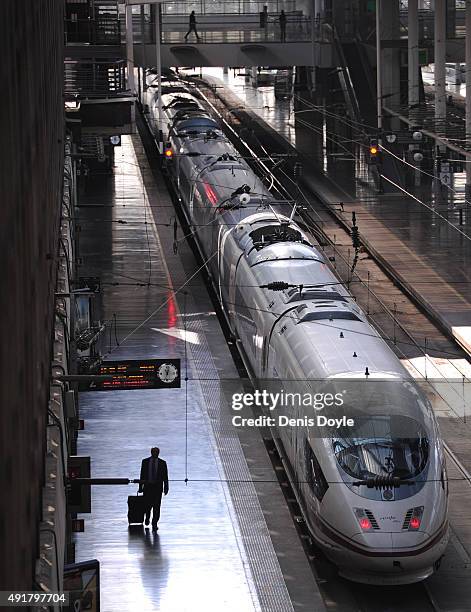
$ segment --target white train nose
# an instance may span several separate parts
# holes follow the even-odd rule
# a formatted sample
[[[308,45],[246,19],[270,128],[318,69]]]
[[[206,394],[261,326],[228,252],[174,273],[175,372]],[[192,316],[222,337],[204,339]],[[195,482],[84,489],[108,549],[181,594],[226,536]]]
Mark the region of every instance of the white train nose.
[[[353,536],[352,540],[357,544],[358,544],[362,547],[366,547],[369,549],[379,549],[383,550],[388,551],[392,550],[393,546],[392,534],[388,532],[374,531],[376,532],[369,532],[359,533]]]
[[[394,549],[405,549],[414,547],[419,546],[425,543],[429,538],[429,534],[423,531],[418,531],[414,532],[410,531],[406,531],[399,533],[393,533],[392,537]]]
[[[356,543],[374,550],[377,549],[387,551],[405,550],[419,546],[426,542],[429,537],[427,533],[422,531],[412,532],[411,531],[397,532],[378,531],[376,532],[358,533],[351,539]]]

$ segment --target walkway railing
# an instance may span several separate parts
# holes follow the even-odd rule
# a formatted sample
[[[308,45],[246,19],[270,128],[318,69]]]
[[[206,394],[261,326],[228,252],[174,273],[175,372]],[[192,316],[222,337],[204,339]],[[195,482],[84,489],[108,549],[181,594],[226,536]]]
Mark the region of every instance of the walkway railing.
[[[187,16],[194,10],[197,15],[211,15],[258,14],[264,11],[266,5],[268,13],[279,13],[282,9],[286,12],[292,12],[296,10],[296,0],[192,0],[188,1],[182,0],[166,0],[162,5],[162,14],[165,16],[173,16],[178,15]]]
[[[314,34],[314,40],[324,42],[332,42],[331,29],[327,23],[318,19],[312,22],[310,18],[297,11],[293,13],[286,13],[287,21],[284,36],[279,21],[279,13],[268,14],[265,23],[261,28],[260,17],[257,13],[228,16],[217,14],[198,16],[196,27],[200,38],[198,42],[207,44],[230,43],[240,44],[249,43],[277,43],[281,42],[292,43],[311,41]],[[66,44],[116,45],[125,43],[125,21],[106,24],[101,20],[66,21]],[[177,44],[186,42],[185,35],[189,30],[188,15],[162,15],[161,32],[162,44]],[[148,15],[133,15],[134,43],[139,44],[155,44],[155,25]],[[188,43],[197,42],[196,35],[192,32],[188,37]]]

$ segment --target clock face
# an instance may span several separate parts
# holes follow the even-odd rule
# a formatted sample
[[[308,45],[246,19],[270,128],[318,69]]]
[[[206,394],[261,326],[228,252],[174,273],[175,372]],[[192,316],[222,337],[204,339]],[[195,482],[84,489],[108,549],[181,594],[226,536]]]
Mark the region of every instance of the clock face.
[[[178,375],[178,371],[174,364],[167,363],[163,363],[158,370],[158,375],[161,381],[165,383],[172,383],[176,379]]]

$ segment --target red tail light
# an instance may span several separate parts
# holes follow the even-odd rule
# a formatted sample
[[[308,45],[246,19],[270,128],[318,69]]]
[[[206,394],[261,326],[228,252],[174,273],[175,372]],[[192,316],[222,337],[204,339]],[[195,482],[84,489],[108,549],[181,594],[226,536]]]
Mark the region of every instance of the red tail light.
[[[405,516],[403,525],[401,529],[406,529],[410,531],[418,530],[421,525],[421,521],[423,514],[424,510],[424,506],[418,506],[420,507],[409,508]]]
[[[367,518],[363,518],[359,520],[360,527],[364,530],[371,530],[372,528],[372,526],[370,520]]]

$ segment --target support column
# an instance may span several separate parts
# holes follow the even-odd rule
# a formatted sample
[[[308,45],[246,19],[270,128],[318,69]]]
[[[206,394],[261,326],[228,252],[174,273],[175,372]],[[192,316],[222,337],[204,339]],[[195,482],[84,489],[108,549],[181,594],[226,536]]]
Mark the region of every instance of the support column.
[[[420,100],[419,85],[419,65],[418,46],[419,34],[418,11],[418,0],[409,0],[408,5],[408,94],[409,116],[412,121],[416,121],[419,128],[417,106],[418,108]],[[413,161],[413,153],[416,149],[415,145],[410,145],[409,149],[411,157],[411,163],[417,168],[413,171],[413,175],[414,186],[420,186],[421,182],[421,175],[420,171],[421,163]]]
[[[381,53],[382,67],[382,94],[385,105],[397,108],[400,106],[400,48],[384,48]],[[381,40],[389,40],[400,41],[400,13],[399,0],[389,0],[382,2],[381,9]]]
[[[419,104],[419,73],[418,22],[418,0],[409,0],[408,5],[408,103],[411,108]]]
[[[126,47],[127,69],[127,86],[131,93],[135,93],[134,65],[134,43],[133,38],[132,15],[132,5],[126,5],[125,19],[126,35]]]
[[[377,94],[377,124],[378,130],[382,130],[382,77],[381,73],[382,69],[381,46],[381,0],[376,0],[376,60]]]
[[[466,0],[466,13],[465,17],[466,23],[465,52],[466,72],[466,99],[465,103],[466,115],[466,142],[465,147],[467,151],[470,151],[470,154],[466,155],[466,198],[471,199],[471,0]]]
[[[158,118],[159,126],[158,124],[159,136],[159,149],[160,153],[163,153],[163,138],[162,134],[163,118],[162,95],[162,79],[161,56],[161,39],[160,16],[160,5],[155,3],[155,34],[156,56],[157,84],[158,82]]]
[[[446,118],[446,45],[446,0],[435,0],[435,39],[434,43],[435,67],[435,110],[436,132],[443,135]]]
[[[143,91],[147,91],[147,78],[146,74],[147,64],[146,56],[145,25],[145,5],[141,5],[140,9],[141,27],[141,41],[142,45],[143,77]]]

